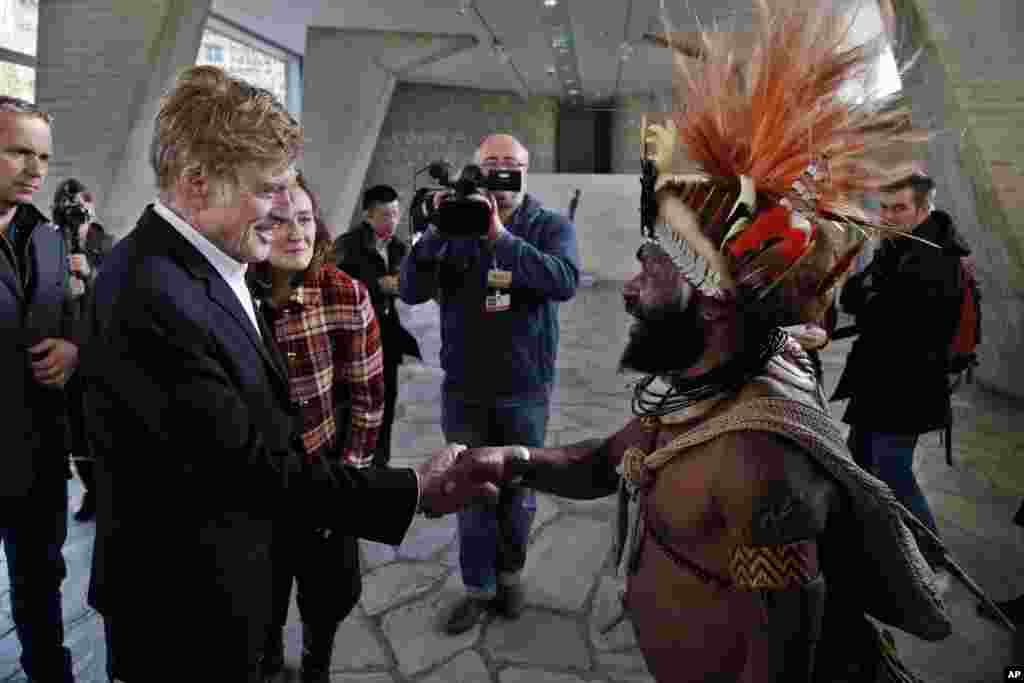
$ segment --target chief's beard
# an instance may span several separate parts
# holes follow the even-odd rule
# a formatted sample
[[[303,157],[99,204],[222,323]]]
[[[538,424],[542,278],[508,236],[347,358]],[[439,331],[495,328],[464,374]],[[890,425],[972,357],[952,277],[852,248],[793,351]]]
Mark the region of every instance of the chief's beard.
[[[684,312],[660,312],[645,317],[636,316],[636,321],[630,331],[630,336],[620,361],[620,370],[659,375],[675,371],[683,371],[693,366],[704,353],[706,346],[704,331],[697,313],[697,306],[691,303]]]

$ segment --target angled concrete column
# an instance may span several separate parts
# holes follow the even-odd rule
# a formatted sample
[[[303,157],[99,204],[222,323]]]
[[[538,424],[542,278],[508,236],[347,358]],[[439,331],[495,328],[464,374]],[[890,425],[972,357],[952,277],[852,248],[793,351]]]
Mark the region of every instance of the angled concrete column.
[[[336,234],[348,229],[396,83],[401,76],[427,64],[476,45],[478,39],[471,35],[450,35],[311,27],[307,33],[307,44],[303,68],[303,86],[304,96],[302,118],[306,140],[306,149],[303,166],[321,198],[324,219]]]
[[[905,58],[920,50],[919,63],[904,76],[904,88],[910,96],[916,119],[939,132],[928,148],[928,166],[938,183],[937,205],[951,213],[973,248],[983,289],[983,344],[980,350],[979,380],[990,388],[1020,396],[1024,394],[1019,378],[1024,377],[1024,136],[1024,83],[1020,76],[1024,61],[1018,42],[1024,25],[1024,8],[1018,0],[987,0],[984,4],[966,0],[882,0],[883,7],[892,2],[892,30],[898,57]]]
[[[57,183],[70,176],[78,177],[96,192],[101,222],[118,238],[131,231],[144,206],[155,197],[155,178],[149,166],[148,150],[159,99],[179,70],[194,64],[211,0],[40,0],[37,90],[36,102],[54,114],[54,156],[50,177],[38,197],[38,205],[49,207]]]

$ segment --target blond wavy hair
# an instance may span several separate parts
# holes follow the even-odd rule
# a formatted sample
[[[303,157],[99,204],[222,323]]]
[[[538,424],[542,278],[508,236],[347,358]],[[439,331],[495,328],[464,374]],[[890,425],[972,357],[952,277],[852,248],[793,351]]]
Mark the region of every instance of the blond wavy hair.
[[[161,192],[169,192],[177,179],[185,175],[199,175],[231,187],[238,186],[237,170],[245,164],[255,164],[263,168],[284,170],[298,158],[302,145],[302,132],[299,125],[272,93],[230,76],[222,69],[212,66],[196,66],[182,72],[171,90],[163,97],[157,117],[151,151],[151,163]]]

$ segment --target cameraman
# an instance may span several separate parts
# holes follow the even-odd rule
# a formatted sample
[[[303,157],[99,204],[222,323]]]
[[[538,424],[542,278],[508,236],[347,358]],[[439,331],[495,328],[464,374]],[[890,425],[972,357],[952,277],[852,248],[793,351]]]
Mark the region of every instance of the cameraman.
[[[84,320],[85,304],[104,256],[109,252],[113,240],[95,220],[94,197],[85,185],[75,178],[68,178],[56,188],[52,209],[54,223],[61,228],[69,258],[71,292],[75,298],[80,316]],[[85,491],[81,504],[74,517],[79,522],[89,521],[95,517],[95,489],[93,469],[93,457],[86,437],[85,422],[82,406],[82,386],[78,376],[74,374],[65,389],[70,427],[72,459]]]
[[[514,137],[499,133],[485,138],[474,158],[485,174],[501,171],[520,171],[524,181],[519,191],[480,191],[471,198],[490,207],[489,227],[482,237],[455,237],[452,233],[465,234],[464,226],[431,225],[403,263],[398,295],[409,305],[437,297],[441,308],[443,385],[442,424],[445,439],[472,447],[510,443],[538,446],[544,445],[558,341],[557,302],[572,299],[579,280],[577,243],[574,225],[557,213],[545,209],[524,190],[529,153]],[[511,619],[520,616],[524,600],[520,579],[536,503],[532,490],[505,486],[496,505],[470,507],[458,513],[461,572],[467,595],[455,605],[443,624],[449,635],[464,632],[476,625],[489,605]],[[452,201],[450,193],[435,195],[435,206]]]

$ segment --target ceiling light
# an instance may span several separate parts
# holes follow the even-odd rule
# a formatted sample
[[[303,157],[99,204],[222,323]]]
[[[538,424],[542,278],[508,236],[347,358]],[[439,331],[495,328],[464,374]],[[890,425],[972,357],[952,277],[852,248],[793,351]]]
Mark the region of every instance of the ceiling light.
[[[550,65],[546,68],[546,72],[550,75],[555,75],[557,71],[556,67],[554,65]]]
[[[568,91],[570,95],[578,95],[580,91],[575,88],[573,88]]]
[[[634,46],[627,41],[624,41],[620,46],[620,59],[627,60],[634,55]]]
[[[544,0],[543,3],[545,7],[554,7],[558,4],[558,0]]]

